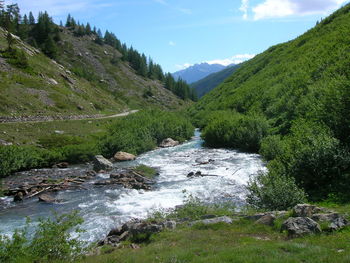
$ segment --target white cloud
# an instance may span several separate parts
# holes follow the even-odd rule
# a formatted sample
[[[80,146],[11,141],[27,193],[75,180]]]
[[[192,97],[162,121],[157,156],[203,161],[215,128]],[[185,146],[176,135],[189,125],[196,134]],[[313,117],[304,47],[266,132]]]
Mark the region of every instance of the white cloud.
[[[250,0],[241,0],[241,7],[239,9],[242,13],[243,11],[243,19],[247,19],[248,17],[249,1]]]
[[[173,41],[169,41],[169,45],[172,46],[176,46],[176,43]]]
[[[252,9],[254,14],[254,19],[256,20],[268,18],[275,18],[289,16],[294,15],[298,16],[302,15],[321,14],[325,14],[335,9],[340,7],[341,3],[342,4],[348,1],[346,0],[286,0],[264,0],[264,2],[259,4]],[[243,7],[243,1],[242,4]]]
[[[183,70],[190,67],[194,65],[195,64],[185,63],[183,64],[179,64],[175,65],[178,70]]]
[[[219,59],[208,61],[206,61],[206,63],[211,64],[220,64],[226,66],[227,66],[231,64],[239,64],[256,56],[253,54],[237,54],[239,55],[235,55],[229,58],[223,59]]]

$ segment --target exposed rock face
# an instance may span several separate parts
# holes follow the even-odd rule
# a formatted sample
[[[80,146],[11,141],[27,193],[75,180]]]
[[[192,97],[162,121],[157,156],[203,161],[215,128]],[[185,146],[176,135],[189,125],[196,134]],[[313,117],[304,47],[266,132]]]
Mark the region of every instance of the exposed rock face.
[[[131,161],[136,159],[136,156],[132,154],[124,152],[118,152],[114,155],[114,159],[117,161],[121,161],[119,162],[126,161]]]
[[[291,217],[286,220],[283,224],[281,230],[287,230],[288,232],[288,236],[291,237],[297,237],[302,236],[308,234],[316,233],[320,233],[321,231],[320,225],[309,217]]]
[[[330,229],[328,230],[334,231],[344,227],[348,225],[349,223],[343,216],[338,213],[330,213],[326,214],[314,214],[312,217],[313,220],[321,222],[328,222],[329,224],[328,228]]]
[[[117,247],[121,241],[124,241],[130,238],[137,237],[141,234],[146,238],[150,236],[155,233],[159,233],[165,229],[176,229],[176,221],[155,222],[151,222],[143,221],[135,219],[127,222],[120,227],[111,230],[105,239],[99,242],[99,246],[105,245],[109,245]]]
[[[93,160],[93,169],[98,172],[102,170],[111,170],[113,168],[113,164],[108,160],[101,155],[96,155]]]
[[[219,223],[223,223],[232,224],[233,220],[230,217],[224,216],[223,217],[219,217],[207,219],[194,221],[189,223],[190,226],[194,225],[199,223],[207,225]]]
[[[174,140],[171,138],[166,138],[168,139],[164,139],[160,145],[160,147],[165,148],[171,147],[175,147],[175,146],[179,145],[179,142]]]
[[[58,83],[55,79],[49,78],[48,77],[47,81],[49,84],[54,85],[58,85]]]
[[[311,217],[313,214],[318,213],[323,211],[324,210],[320,208],[315,206],[316,205],[304,204],[297,204],[293,209],[293,214],[297,217]]]

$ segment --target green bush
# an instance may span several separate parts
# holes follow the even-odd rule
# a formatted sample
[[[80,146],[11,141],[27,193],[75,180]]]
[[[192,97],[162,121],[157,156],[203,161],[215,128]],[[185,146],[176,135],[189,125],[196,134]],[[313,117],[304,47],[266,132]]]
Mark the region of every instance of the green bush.
[[[0,177],[4,177],[9,175],[14,172],[27,169],[36,168],[47,166],[51,166],[55,161],[61,159],[61,154],[47,150],[29,146],[0,146]]]
[[[7,58],[7,62],[17,67],[22,69],[26,69],[29,67],[29,63],[25,53],[23,50],[15,48],[13,48],[11,49],[6,51],[1,55],[6,58]]]
[[[259,153],[261,154],[266,161],[270,161],[276,159],[277,157],[282,155],[284,151],[284,144],[280,135],[271,135],[273,136],[268,136],[261,141],[261,145]]]
[[[126,151],[134,154],[138,154],[154,149],[163,139],[170,137],[181,142],[190,138],[193,134],[194,128],[188,120],[180,115],[175,113],[165,112],[158,110],[147,110],[131,115],[123,119],[117,120],[109,127],[107,133],[101,141],[99,145],[100,150],[105,156],[110,157],[119,151]]]
[[[41,219],[37,228],[33,236],[31,237],[27,227],[21,230],[16,230],[12,237],[0,236],[0,262],[13,263],[29,263],[34,262],[38,263],[55,262],[75,262],[84,254],[84,243],[78,240],[79,237],[73,238],[69,232],[73,231],[80,234],[81,230],[78,226],[84,221],[77,215],[76,211],[70,214],[60,215],[55,214],[53,219]]]
[[[264,117],[257,115],[243,115],[232,112],[227,112],[221,116],[210,121],[204,129],[202,135],[203,138],[208,146],[215,147],[225,147],[236,148],[244,151],[255,152],[259,151],[261,140],[268,135],[269,124]]]
[[[312,200],[316,201],[326,198],[330,194],[342,193],[349,197],[350,187],[348,183],[349,175],[350,156],[348,151],[343,147],[338,140],[333,137],[331,131],[324,125],[310,121],[299,120],[294,122],[291,129],[291,134],[285,140],[285,153],[268,166],[270,171],[295,178],[299,185],[308,193]]]
[[[286,210],[291,208],[297,204],[302,203],[306,201],[306,196],[303,190],[299,189],[293,178],[281,175],[274,174],[270,172],[266,174],[260,174],[256,177],[251,179],[250,180],[247,187],[248,193],[246,201],[251,206],[258,209],[269,210]]]

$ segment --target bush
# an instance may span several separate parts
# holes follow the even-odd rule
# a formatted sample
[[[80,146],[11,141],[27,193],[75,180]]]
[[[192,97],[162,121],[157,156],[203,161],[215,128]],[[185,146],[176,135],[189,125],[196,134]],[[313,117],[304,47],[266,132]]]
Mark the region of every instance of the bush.
[[[178,114],[167,112],[163,112],[159,110],[149,110],[137,113],[116,121],[110,126],[103,140],[100,142],[99,147],[101,151],[105,156],[109,157],[113,156],[116,152],[121,151],[129,152],[135,154],[139,154],[154,149],[163,139],[170,137],[181,142],[190,138],[193,134],[194,128],[188,120]]]
[[[26,69],[29,67],[29,63],[25,53],[24,51],[20,49],[13,48],[4,52],[3,53],[3,57],[7,58],[7,62],[17,67],[22,69]]]
[[[281,175],[277,175],[270,172],[266,174],[260,174],[256,177],[251,179],[250,180],[247,187],[248,191],[247,199],[247,203],[251,206],[258,209],[269,210],[286,210],[291,208],[297,204],[305,202],[306,198],[304,191],[298,188],[293,178]]]
[[[260,147],[261,140],[268,135],[269,124],[264,117],[257,115],[243,115],[236,113],[227,113],[219,118],[213,118],[203,130],[202,136],[208,146],[215,147],[225,147],[236,148],[244,151],[253,152],[258,152]]]
[[[284,144],[280,135],[273,135],[271,136],[267,136],[266,138],[262,139],[259,154],[263,156],[263,157],[266,161],[270,161],[276,159],[277,157],[282,155],[284,151]]]
[[[294,122],[291,131],[291,135],[285,139],[285,153],[269,166],[269,170],[276,173],[295,178],[298,183],[308,194],[312,200],[317,201],[326,198],[330,194],[335,194],[341,192],[347,195],[350,189],[348,182],[348,174],[350,162],[350,156],[348,151],[344,149],[338,140],[333,137],[329,129],[325,126],[319,123],[315,123],[311,121],[299,120]]]
[[[78,226],[84,221],[79,217],[76,212],[70,214],[60,215],[55,214],[53,219],[41,219],[36,231],[31,238],[27,227],[21,230],[16,230],[12,237],[0,236],[0,262],[14,263],[33,262],[41,263],[42,262],[58,262],[56,261],[74,262],[81,257],[84,251],[84,243],[78,240],[78,237],[73,239],[69,231],[81,232]]]
[[[9,175],[13,172],[27,169],[43,167],[44,166],[50,166],[57,160],[61,159],[60,153],[54,152],[47,150],[29,146],[0,146],[0,177],[4,177]]]

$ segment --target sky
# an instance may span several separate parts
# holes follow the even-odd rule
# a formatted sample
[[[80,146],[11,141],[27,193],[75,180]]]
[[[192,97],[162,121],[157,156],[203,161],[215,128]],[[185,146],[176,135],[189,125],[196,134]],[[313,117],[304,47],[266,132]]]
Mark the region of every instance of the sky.
[[[315,25],[318,20],[325,17],[349,1],[345,0],[113,0],[9,0],[5,3],[18,3],[23,14],[32,11],[36,16],[39,11],[47,11],[58,24],[61,19],[64,23],[69,12],[78,21],[84,23],[89,22],[104,31],[108,30],[114,33],[122,41],[151,57],[156,62],[160,64],[166,72],[174,72],[200,62],[217,63],[225,65],[238,63],[251,58],[273,45],[288,41],[300,35]]]

